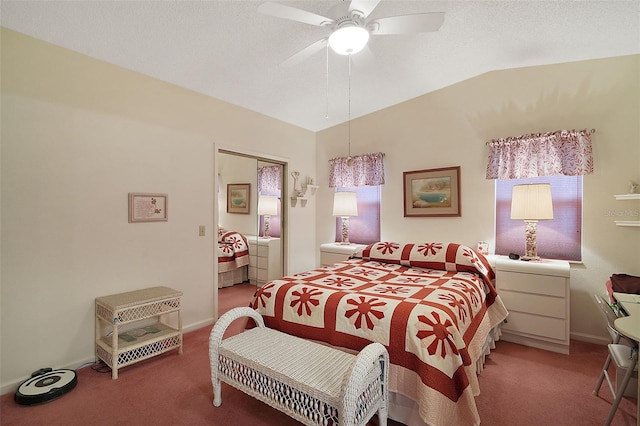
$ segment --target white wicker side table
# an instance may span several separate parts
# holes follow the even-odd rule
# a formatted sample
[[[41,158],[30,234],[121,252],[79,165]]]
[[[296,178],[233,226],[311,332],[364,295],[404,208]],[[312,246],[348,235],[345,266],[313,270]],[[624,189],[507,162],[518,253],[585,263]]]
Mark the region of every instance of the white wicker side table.
[[[183,293],[168,287],[161,286],[95,298],[95,345],[96,357],[104,361],[112,370],[112,377],[115,381],[118,377],[118,369],[171,350],[178,349],[178,353],[182,355],[182,328],[180,306]],[[147,319],[137,329],[136,323]]]

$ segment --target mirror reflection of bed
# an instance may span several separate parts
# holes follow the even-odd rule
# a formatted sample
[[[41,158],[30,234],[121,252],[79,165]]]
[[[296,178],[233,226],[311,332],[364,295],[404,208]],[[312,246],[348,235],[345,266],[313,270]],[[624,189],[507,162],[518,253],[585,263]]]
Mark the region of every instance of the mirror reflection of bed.
[[[281,204],[282,185],[286,164],[253,156],[222,150],[217,152],[218,224],[218,245],[217,249],[218,265],[218,316],[235,306],[247,306],[257,287],[276,274],[281,277],[283,270],[283,245],[280,238],[283,234]],[[227,204],[228,199],[227,186],[248,183],[248,212],[235,213],[228,211]],[[265,216],[258,211],[260,197],[273,201],[275,195],[277,212],[269,215],[268,238],[265,238]]]

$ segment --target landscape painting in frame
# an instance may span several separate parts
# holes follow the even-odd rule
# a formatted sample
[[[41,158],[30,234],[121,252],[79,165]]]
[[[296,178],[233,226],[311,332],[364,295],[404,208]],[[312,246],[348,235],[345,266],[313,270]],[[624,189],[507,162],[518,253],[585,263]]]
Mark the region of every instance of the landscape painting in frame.
[[[460,166],[451,167],[405,172],[403,173],[404,201],[404,217],[432,217],[461,216],[460,199]]]
[[[250,214],[250,183],[242,184],[227,184],[227,212],[229,213]]]

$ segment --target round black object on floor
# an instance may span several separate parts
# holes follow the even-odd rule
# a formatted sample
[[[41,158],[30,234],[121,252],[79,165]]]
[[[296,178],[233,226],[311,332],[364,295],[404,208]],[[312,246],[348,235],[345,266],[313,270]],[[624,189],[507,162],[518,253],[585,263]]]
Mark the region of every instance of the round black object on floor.
[[[52,370],[48,368],[34,372],[31,378],[22,383],[16,392],[14,398],[16,403],[23,405],[32,405],[47,402],[57,398],[72,390],[77,385],[77,379],[75,370],[63,369]]]

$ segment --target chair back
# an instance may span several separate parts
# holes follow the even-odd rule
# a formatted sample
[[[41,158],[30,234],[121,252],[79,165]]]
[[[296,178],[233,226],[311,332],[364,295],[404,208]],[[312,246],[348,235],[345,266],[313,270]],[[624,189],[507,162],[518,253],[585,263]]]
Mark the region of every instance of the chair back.
[[[619,343],[621,339],[625,341],[628,345],[634,347],[637,343],[622,334],[616,329],[614,324],[615,320],[625,315],[620,314],[618,316],[614,310],[614,309],[602,295],[597,294],[593,296],[601,312],[607,323],[607,329],[612,338],[614,344]]]

